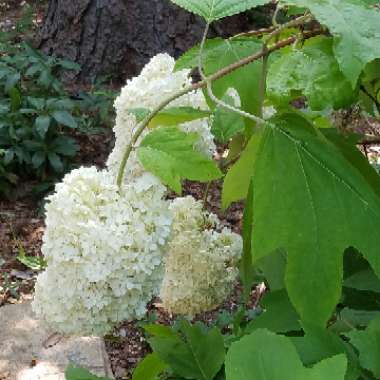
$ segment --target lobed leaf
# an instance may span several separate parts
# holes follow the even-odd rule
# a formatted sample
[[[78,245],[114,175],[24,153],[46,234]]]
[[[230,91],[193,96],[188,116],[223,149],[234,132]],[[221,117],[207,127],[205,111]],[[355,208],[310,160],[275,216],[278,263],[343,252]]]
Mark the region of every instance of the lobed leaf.
[[[358,349],[359,353],[359,359],[362,366],[370,371],[374,374],[376,378],[380,378],[380,317],[371,321],[369,325],[366,330],[362,331],[358,330],[352,331],[346,335],[350,338],[350,342]]]
[[[374,7],[369,9],[368,5],[369,1],[347,0],[285,0],[286,3],[309,8],[312,13],[321,24],[326,25],[334,37],[334,52],[342,71],[351,84],[354,89],[359,77],[366,64],[375,59],[380,57],[380,12]]]
[[[378,277],[380,273],[380,257],[378,249],[380,242],[378,227],[380,223],[380,199],[371,186],[357,169],[340,152],[337,148],[323,137],[302,117],[294,114],[274,119],[271,125],[265,129],[255,160],[253,180],[253,225],[254,231],[252,252],[255,262],[279,248],[285,249],[288,254],[285,281],[289,296],[302,320],[321,326],[325,325],[340,298],[343,273],[343,254],[345,249],[352,246],[358,249],[369,262]]]
[[[182,321],[181,330],[184,335],[184,340],[177,334],[161,336],[156,336],[150,339],[149,342],[155,352],[163,361],[169,365],[176,374],[185,378],[201,380],[213,380],[223,365],[225,354],[223,337],[218,329],[214,328],[206,333],[205,333],[198,324],[191,326],[188,322]]]
[[[307,41],[301,49],[295,50],[291,50],[272,63],[269,70],[267,88],[269,97],[276,102],[281,104],[288,103],[302,94],[307,97],[310,108],[314,110],[322,110],[328,108],[338,109],[348,106],[354,101],[355,97],[350,83],[341,72],[333,53],[333,39],[325,37],[317,37]]]
[[[368,269],[357,272],[345,280],[344,285],[346,287],[352,288],[364,291],[368,291],[380,293],[380,279],[376,275],[371,269]]]
[[[172,0],[172,2],[185,9],[191,12],[203,17],[209,23],[225,17],[240,13],[260,5],[263,5],[269,2],[269,0]]]
[[[291,340],[284,336],[277,335],[264,329],[260,329],[232,344],[226,358],[226,380],[252,380],[254,375],[254,380],[343,380],[346,372],[347,362],[345,355],[340,354],[324,360],[318,363],[311,368],[304,367]]]
[[[310,366],[335,355],[341,354],[345,354],[348,359],[347,371],[345,376],[345,380],[357,380],[361,372],[358,359],[352,347],[344,341],[336,334],[326,329],[306,324],[303,326],[305,334],[303,337],[294,337],[292,340],[302,361],[305,366]]]
[[[285,289],[273,291],[266,295],[261,303],[261,304],[264,309],[263,313],[258,317],[249,322],[246,328],[246,332],[252,332],[258,329],[265,328],[273,332],[280,333],[284,333],[301,330],[301,326],[299,322],[299,317],[289,299]]]

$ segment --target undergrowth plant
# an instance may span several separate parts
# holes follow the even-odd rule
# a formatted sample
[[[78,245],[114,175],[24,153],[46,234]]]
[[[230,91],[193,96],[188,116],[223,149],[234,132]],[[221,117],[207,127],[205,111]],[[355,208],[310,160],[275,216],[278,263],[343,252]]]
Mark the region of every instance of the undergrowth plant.
[[[0,195],[14,196],[16,185],[22,180],[29,179],[40,180],[40,185],[34,190],[46,189],[71,166],[71,161],[80,148],[72,136],[75,129],[79,133],[101,133],[112,118],[111,104],[114,97],[113,92],[99,86],[88,92],[82,91],[76,97],[67,90],[61,80],[62,75],[68,71],[80,71],[80,66],[73,62],[52,56],[48,56],[34,48],[24,39],[24,34],[32,30],[33,8],[27,7],[21,19],[16,25],[14,30],[0,33]]]
[[[245,200],[243,236],[244,244],[240,268],[240,278],[244,286],[241,308],[228,319],[223,329],[183,320],[176,329],[159,325],[145,325],[145,329],[152,352],[139,365],[133,375],[133,380],[174,379],[279,380],[294,379],[333,380],[380,379],[380,177],[356,146],[368,137],[339,131],[333,123],[335,113],[358,103],[366,116],[379,119],[380,47],[380,13],[374,0],[300,0],[278,1],[272,28],[245,33],[226,39],[207,39],[209,24],[266,3],[268,0],[172,0],[178,5],[204,18],[207,24],[202,42],[183,55],[176,63],[176,70],[190,69],[201,76],[200,80],[165,98],[155,108],[130,110],[139,121],[121,159],[117,182],[122,194],[125,172],[131,154],[135,152],[144,167],[177,193],[181,193],[181,179],[204,181],[223,178],[222,208],[226,210],[233,201]],[[195,140],[186,137],[176,125],[192,118],[198,110],[173,107],[172,102],[202,88],[212,114],[212,130],[217,141],[230,146],[216,170],[209,159],[199,157],[192,149]],[[269,290],[261,299],[261,315],[247,312],[252,286],[262,280]],[[84,378],[100,379],[72,366],[66,374],[68,380]],[[291,15],[283,24],[277,21],[279,10]]]
[[[14,51],[5,51],[0,57],[0,147],[5,152],[0,162],[8,173],[12,173],[20,178],[34,177],[46,180],[62,173],[68,163],[68,158],[73,157],[79,148],[73,139],[67,136],[67,129],[77,128],[77,121],[73,115],[74,103],[70,98],[57,76],[59,71],[78,69],[76,65],[70,62],[46,56],[31,47],[28,43],[23,43]]]

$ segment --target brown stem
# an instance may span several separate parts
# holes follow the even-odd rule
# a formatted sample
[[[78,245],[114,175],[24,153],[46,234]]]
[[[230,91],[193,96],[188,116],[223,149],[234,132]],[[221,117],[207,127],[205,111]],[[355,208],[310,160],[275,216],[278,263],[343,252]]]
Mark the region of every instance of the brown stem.
[[[366,146],[373,145],[380,145],[380,136],[365,136],[365,137],[357,143],[360,145]]]
[[[249,37],[260,36],[273,32],[276,28],[272,26],[272,27],[257,29],[259,30],[253,30],[246,32],[240,33],[230,38],[233,39],[241,37]]]
[[[269,54],[280,49],[292,44],[300,38],[297,36],[293,36],[286,39],[282,40],[275,44],[268,47],[267,51],[261,51],[247,57],[228,66],[209,76],[208,79],[210,81],[214,81],[223,77],[238,69],[251,63],[257,60],[262,58],[264,55]],[[323,29],[315,29],[317,30],[307,31],[303,33],[303,38],[308,39],[325,33]],[[207,86],[207,83],[203,80],[192,85],[192,90],[195,90],[203,88]]]

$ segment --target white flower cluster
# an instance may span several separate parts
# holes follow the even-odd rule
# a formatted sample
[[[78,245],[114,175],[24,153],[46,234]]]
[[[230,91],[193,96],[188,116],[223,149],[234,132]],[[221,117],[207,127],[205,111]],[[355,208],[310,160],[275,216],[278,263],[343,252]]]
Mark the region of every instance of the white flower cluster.
[[[374,146],[370,148],[369,147],[368,158],[370,163],[380,174],[380,147],[378,146]]]
[[[135,130],[137,124],[136,117],[129,111],[132,109],[142,108],[151,110],[159,105],[163,99],[172,95],[191,84],[191,80],[189,77],[189,70],[182,70],[174,73],[175,60],[167,54],[159,54],[153,58],[144,68],[139,76],[128,81],[126,86],[122,89],[119,97],[115,100],[116,118],[116,123],[114,129],[116,139],[115,146],[108,159],[107,166],[112,173],[117,173],[126,146],[129,142]],[[215,147],[207,118],[181,124],[180,127],[184,132],[198,132],[200,139],[196,147],[198,150],[211,156],[215,149]],[[170,107],[176,107],[185,106],[203,110],[207,110],[208,106],[201,90],[184,95],[170,104]],[[136,154],[133,152],[129,159],[125,177],[126,181],[130,176],[134,177],[141,174],[144,170],[138,161]]]
[[[37,314],[58,330],[67,333],[106,333],[116,322],[144,317],[147,303],[158,293],[162,277],[162,259],[167,239],[170,233],[171,219],[167,203],[162,199],[166,189],[150,174],[145,174],[123,189],[120,194],[112,176],[106,171],[99,171],[95,168],[83,168],[73,171],[64,178],[63,182],[57,185],[55,194],[50,197],[47,207],[46,229],[42,251],[48,263],[47,270],[38,277],[33,307]]]
[[[193,316],[201,312],[211,310],[222,303],[231,292],[238,273],[237,265],[242,253],[242,238],[225,227],[219,233],[214,229],[220,227],[216,216],[202,211],[202,203],[191,197],[176,198],[169,207],[173,214],[173,222],[172,235],[168,245],[168,252],[165,258],[165,273],[160,293],[163,307],[171,313]]]
[[[212,229],[219,227],[216,216],[204,214],[200,203],[189,197],[176,200],[170,205],[169,201],[164,200],[166,189],[156,177],[144,171],[133,151],[129,160],[122,189],[118,189],[115,178],[125,149],[137,125],[136,118],[128,111],[132,108],[152,108],[158,105],[161,98],[172,94],[191,83],[187,71],[173,72],[174,60],[167,55],[161,54],[152,59],[139,76],[128,82],[115,102],[117,114],[115,127],[116,145],[107,162],[107,170],[99,171],[95,168],[80,168],[65,176],[63,182],[57,185],[55,194],[49,197],[47,208],[46,227],[42,250],[48,264],[47,270],[38,277],[33,307],[36,313],[53,327],[64,333],[79,333],[102,334],[108,331],[119,321],[143,318],[148,302],[158,293],[164,276],[164,284],[161,292],[166,306],[171,311],[192,314],[212,308],[221,302],[229,292],[237,274],[236,263],[241,252],[241,238],[225,229],[218,233]],[[215,148],[207,119],[181,124],[183,131],[197,131],[201,136],[198,149],[211,155]],[[179,98],[172,106],[189,106],[201,109],[208,109],[202,92],[195,92]],[[163,265],[165,261],[167,265],[165,278]]]

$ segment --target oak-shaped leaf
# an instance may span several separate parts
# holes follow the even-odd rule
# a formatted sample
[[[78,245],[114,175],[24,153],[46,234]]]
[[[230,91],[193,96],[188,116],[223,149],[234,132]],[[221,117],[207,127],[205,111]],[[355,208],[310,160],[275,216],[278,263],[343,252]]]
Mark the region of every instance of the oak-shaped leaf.
[[[172,0],[172,2],[185,9],[191,12],[203,17],[209,23],[225,17],[240,13],[260,5],[263,5],[269,2],[269,0]]]
[[[380,235],[377,230],[380,223],[380,198],[374,190],[372,185],[350,161],[346,159],[339,149],[316,130],[306,119],[296,114],[285,114],[271,120],[265,130],[256,154],[253,175],[253,220],[252,251],[254,263],[280,248],[287,250],[287,260],[285,282],[291,302],[295,307],[302,321],[322,326],[327,322],[340,298],[343,279],[343,254],[346,248],[353,246],[360,251],[371,266],[376,276],[380,277]]]
[[[295,347],[289,338],[281,336],[264,329],[260,329],[232,344],[226,358],[226,380],[271,380],[344,380],[347,364],[347,360],[344,354],[340,354],[324,360],[309,368],[304,367],[298,355]]]

